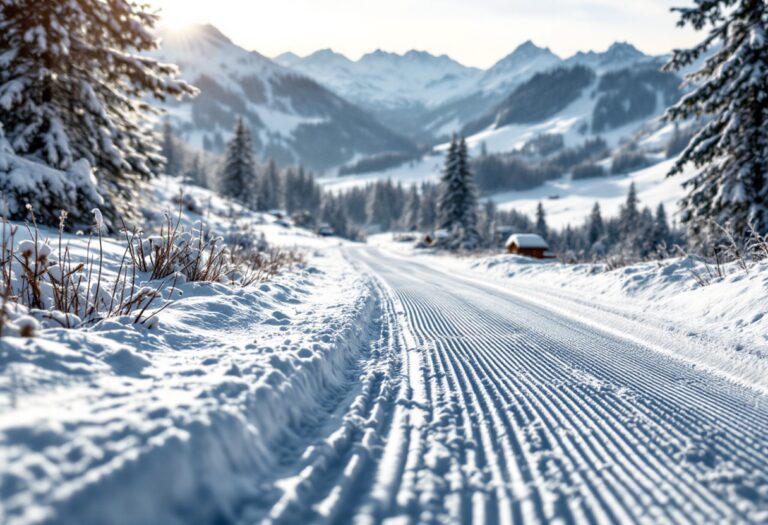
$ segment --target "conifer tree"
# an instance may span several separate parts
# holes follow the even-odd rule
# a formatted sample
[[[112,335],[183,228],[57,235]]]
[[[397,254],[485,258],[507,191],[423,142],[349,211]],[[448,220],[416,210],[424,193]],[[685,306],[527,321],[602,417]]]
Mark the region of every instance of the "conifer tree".
[[[434,184],[426,183],[422,185],[421,201],[418,219],[418,223],[419,227],[422,231],[429,232],[435,228],[437,217],[437,189]]]
[[[688,225],[693,236],[701,240],[716,231],[710,221],[724,225],[728,222],[738,236],[745,235],[751,222],[759,233],[768,233],[768,84],[768,43],[765,38],[768,27],[768,6],[764,0],[697,0],[694,7],[673,9],[680,14],[679,25],[701,30],[708,27],[708,34],[699,44],[690,49],[676,50],[666,67],[667,71],[678,71],[693,64],[712,49],[712,55],[705,59],[702,66],[688,77],[696,88],[668,111],[666,117],[671,120],[683,120],[693,117],[707,117],[707,122],[685,149],[669,174],[680,174],[688,164],[695,167],[695,175],[685,183],[688,193],[682,201],[682,221]]]
[[[367,223],[370,225],[377,226],[383,230],[389,230],[393,218],[391,198],[389,187],[389,181],[378,181],[369,188],[366,205]]]
[[[256,165],[253,155],[253,147],[250,134],[242,119],[238,119],[236,123],[233,136],[227,146],[223,169],[220,175],[218,187],[219,193],[250,206],[256,210],[258,206],[256,189]]]
[[[548,227],[546,221],[546,214],[543,205],[540,201],[537,206],[536,214],[536,218],[535,231],[541,236],[546,239],[548,236]]]
[[[182,148],[179,145],[172,126],[167,120],[163,124],[161,153],[164,159],[164,172],[169,175],[176,176],[181,174],[184,161]]]
[[[640,217],[640,213],[638,209],[639,200],[637,196],[635,185],[633,181],[630,185],[625,203],[621,209],[619,218],[620,222],[620,232],[623,237],[627,238],[637,231],[638,225],[638,221]]]
[[[451,141],[445,158],[437,204],[437,227],[440,229],[451,230],[456,223],[460,222],[462,213],[461,204],[459,197],[463,191],[462,182],[459,177],[458,162],[458,138],[454,135]]]
[[[481,241],[477,228],[477,196],[472,174],[470,170],[467,145],[464,139],[458,140],[453,136],[446,158],[437,206],[438,212],[438,227],[451,233],[451,238],[447,241],[451,249],[475,249],[480,245]]]
[[[402,222],[403,227],[408,231],[416,231],[419,227],[419,216],[421,203],[421,199],[416,185],[412,185],[407,194],[404,209]]]
[[[17,154],[35,158],[57,169],[68,170],[80,159],[86,159],[96,170],[102,193],[111,197],[104,210],[114,219],[118,212],[127,213],[136,206],[128,206],[138,180],[158,173],[162,163],[156,136],[145,118],[151,110],[145,99],[148,95],[163,100],[170,95],[176,97],[194,94],[194,88],[176,79],[177,69],[149,58],[143,53],[156,47],[156,38],[151,30],[158,17],[148,6],[124,0],[97,1],[79,0],[41,2],[36,0],[0,0],[0,121],[4,126],[7,137]]]
[[[605,230],[600,208],[599,203],[595,202],[588,221],[588,241],[590,246],[592,246],[599,241],[603,237]]]
[[[206,170],[201,159],[201,154],[193,154],[184,173],[184,177],[189,183],[205,188],[209,187],[206,174]]]
[[[275,162],[273,159],[269,159],[266,168],[258,180],[258,209],[265,211],[276,209],[281,207],[281,185],[280,175]]]
[[[671,240],[671,234],[664,205],[660,203],[657,208],[654,220],[653,238],[655,246],[656,247],[669,244]]]
[[[482,214],[479,229],[480,234],[483,239],[485,244],[490,245],[494,243],[495,239],[495,225],[497,213],[495,204],[491,199],[487,199],[483,205]]]

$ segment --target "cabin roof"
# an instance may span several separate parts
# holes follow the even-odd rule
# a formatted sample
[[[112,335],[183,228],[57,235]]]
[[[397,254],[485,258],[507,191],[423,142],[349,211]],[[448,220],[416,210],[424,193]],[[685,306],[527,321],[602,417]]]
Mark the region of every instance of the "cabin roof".
[[[538,249],[548,249],[549,247],[548,243],[538,234],[511,234],[505,244],[506,248],[514,244],[519,248]]]

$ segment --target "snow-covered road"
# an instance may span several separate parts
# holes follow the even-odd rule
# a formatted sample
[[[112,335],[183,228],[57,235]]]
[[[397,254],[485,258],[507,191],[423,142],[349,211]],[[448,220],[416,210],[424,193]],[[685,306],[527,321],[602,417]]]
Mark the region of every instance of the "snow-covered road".
[[[514,295],[498,287],[430,268],[421,262],[390,256],[374,248],[347,248],[348,258],[381,282],[386,342],[378,342],[402,357],[398,390],[378,396],[380,414],[365,416],[378,422],[328,475],[300,490],[302,513],[272,513],[273,518],[370,523],[398,517],[407,523],[528,523],[560,521],[564,523],[705,523],[766,522],[768,511],[768,399],[758,393],[720,380],[693,366]],[[307,477],[306,463],[298,462],[295,471]],[[295,480],[285,480],[284,485],[295,486]]]

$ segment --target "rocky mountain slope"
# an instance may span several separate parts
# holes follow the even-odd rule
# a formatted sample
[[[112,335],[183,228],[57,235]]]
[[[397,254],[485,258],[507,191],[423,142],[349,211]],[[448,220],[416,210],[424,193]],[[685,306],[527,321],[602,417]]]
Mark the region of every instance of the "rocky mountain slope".
[[[202,25],[162,34],[162,47],[155,54],[159,59],[179,65],[183,78],[195,84],[202,92],[194,99],[170,104],[169,117],[183,139],[193,146],[212,151],[222,151],[236,119],[242,116],[251,128],[260,156],[274,158],[281,163],[303,163],[313,169],[321,171],[346,162],[355,157],[395,150],[400,151],[413,148],[409,140],[385,127],[369,114],[315,81],[293,70],[280,65],[254,51],[248,51],[236,45],[212,25]]]

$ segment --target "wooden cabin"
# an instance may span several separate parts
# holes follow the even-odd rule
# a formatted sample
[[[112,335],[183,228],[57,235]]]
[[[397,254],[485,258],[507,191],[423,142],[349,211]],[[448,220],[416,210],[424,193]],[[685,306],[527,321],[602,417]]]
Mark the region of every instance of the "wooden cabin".
[[[504,245],[508,253],[520,255],[538,259],[545,259],[554,258],[554,254],[549,251],[549,245],[540,235],[534,234],[511,234]]]

